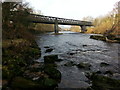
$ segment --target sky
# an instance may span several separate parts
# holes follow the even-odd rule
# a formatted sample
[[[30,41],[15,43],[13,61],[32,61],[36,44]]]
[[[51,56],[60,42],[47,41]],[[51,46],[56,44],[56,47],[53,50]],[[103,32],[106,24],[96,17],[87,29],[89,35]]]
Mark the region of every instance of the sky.
[[[94,18],[100,16],[105,15],[109,12],[112,11],[113,8],[115,3],[120,0],[24,0],[28,2],[29,2],[31,7],[35,9],[35,10],[40,12],[40,10],[42,14],[47,16],[51,16],[63,18],[74,19],[80,20],[84,17],[91,16]]]

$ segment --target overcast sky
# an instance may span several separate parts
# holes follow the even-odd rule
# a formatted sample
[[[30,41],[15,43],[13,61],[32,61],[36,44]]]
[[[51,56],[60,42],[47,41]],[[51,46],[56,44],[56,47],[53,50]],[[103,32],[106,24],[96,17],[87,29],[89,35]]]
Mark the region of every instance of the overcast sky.
[[[25,1],[29,2],[32,7],[36,10],[38,10],[42,12],[43,14],[44,15],[58,17],[71,19],[75,19],[79,20],[83,18],[83,17],[90,16],[94,17],[94,18],[99,16],[104,15],[111,11],[113,9],[114,5],[117,1],[120,1],[118,0],[27,0]]]

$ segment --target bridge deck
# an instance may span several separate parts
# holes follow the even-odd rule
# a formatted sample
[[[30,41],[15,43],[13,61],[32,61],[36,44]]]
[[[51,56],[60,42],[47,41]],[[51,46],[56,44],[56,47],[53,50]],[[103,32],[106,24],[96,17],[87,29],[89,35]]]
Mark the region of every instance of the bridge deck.
[[[29,20],[35,23],[40,23],[53,24],[57,23],[63,25],[72,25],[85,26],[83,25],[88,26],[92,26],[92,23],[90,22],[77,20],[71,19],[62,18],[56,17],[47,16],[41,15],[32,14],[29,16]]]

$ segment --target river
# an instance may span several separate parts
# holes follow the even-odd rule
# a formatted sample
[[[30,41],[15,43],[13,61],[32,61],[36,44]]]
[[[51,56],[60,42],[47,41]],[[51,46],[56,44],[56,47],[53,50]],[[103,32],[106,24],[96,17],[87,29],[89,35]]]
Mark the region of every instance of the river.
[[[43,57],[46,55],[56,54],[60,56],[58,57],[64,61],[59,62],[55,62],[57,63],[57,68],[62,74],[61,82],[59,83],[58,87],[61,88],[86,88],[90,86],[91,85],[88,78],[85,76],[85,72],[95,72],[100,71],[103,73],[105,73],[107,71],[111,71],[116,74],[112,76],[114,77],[112,78],[116,78],[120,79],[119,69],[119,65],[118,48],[120,45],[120,44],[116,43],[110,43],[102,41],[91,39],[89,38],[91,34],[85,34],[73,32],[68,31],[64,31],[59,33],[64,33],[61,35],[52,35],[51,33],[47,33],[43,34],[37,36],[37,43],[41,49],[42,55],[40,59],[37,60],[40,62],[44,62]],[[76,66],[75,65],[71,66],[65,66],[66,62],[67,63],[71,61],[75,63],[73,64],[78,64],[81,62],[86,62],[92,65],[90,68],[90,70],[80,69]],[[45,53],[46,48],[45,48],[46,46],[51,48],[54,50],[51,52]],[[104,62],[109,64],[109,66],[105,67],[101,67],[99,63]]]

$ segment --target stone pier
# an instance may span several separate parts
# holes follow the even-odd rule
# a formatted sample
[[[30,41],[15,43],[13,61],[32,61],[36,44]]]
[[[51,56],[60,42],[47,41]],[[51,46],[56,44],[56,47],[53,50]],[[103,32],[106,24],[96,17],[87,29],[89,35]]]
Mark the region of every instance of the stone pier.
[[[87,31],[87,29],[85,25],[79,27],[81,27],[81,32],[83,33]]]
[[[55,20],[54,29],[55,33],[58,33],[59,32],[58,25],[58,21],[56,17]]]

